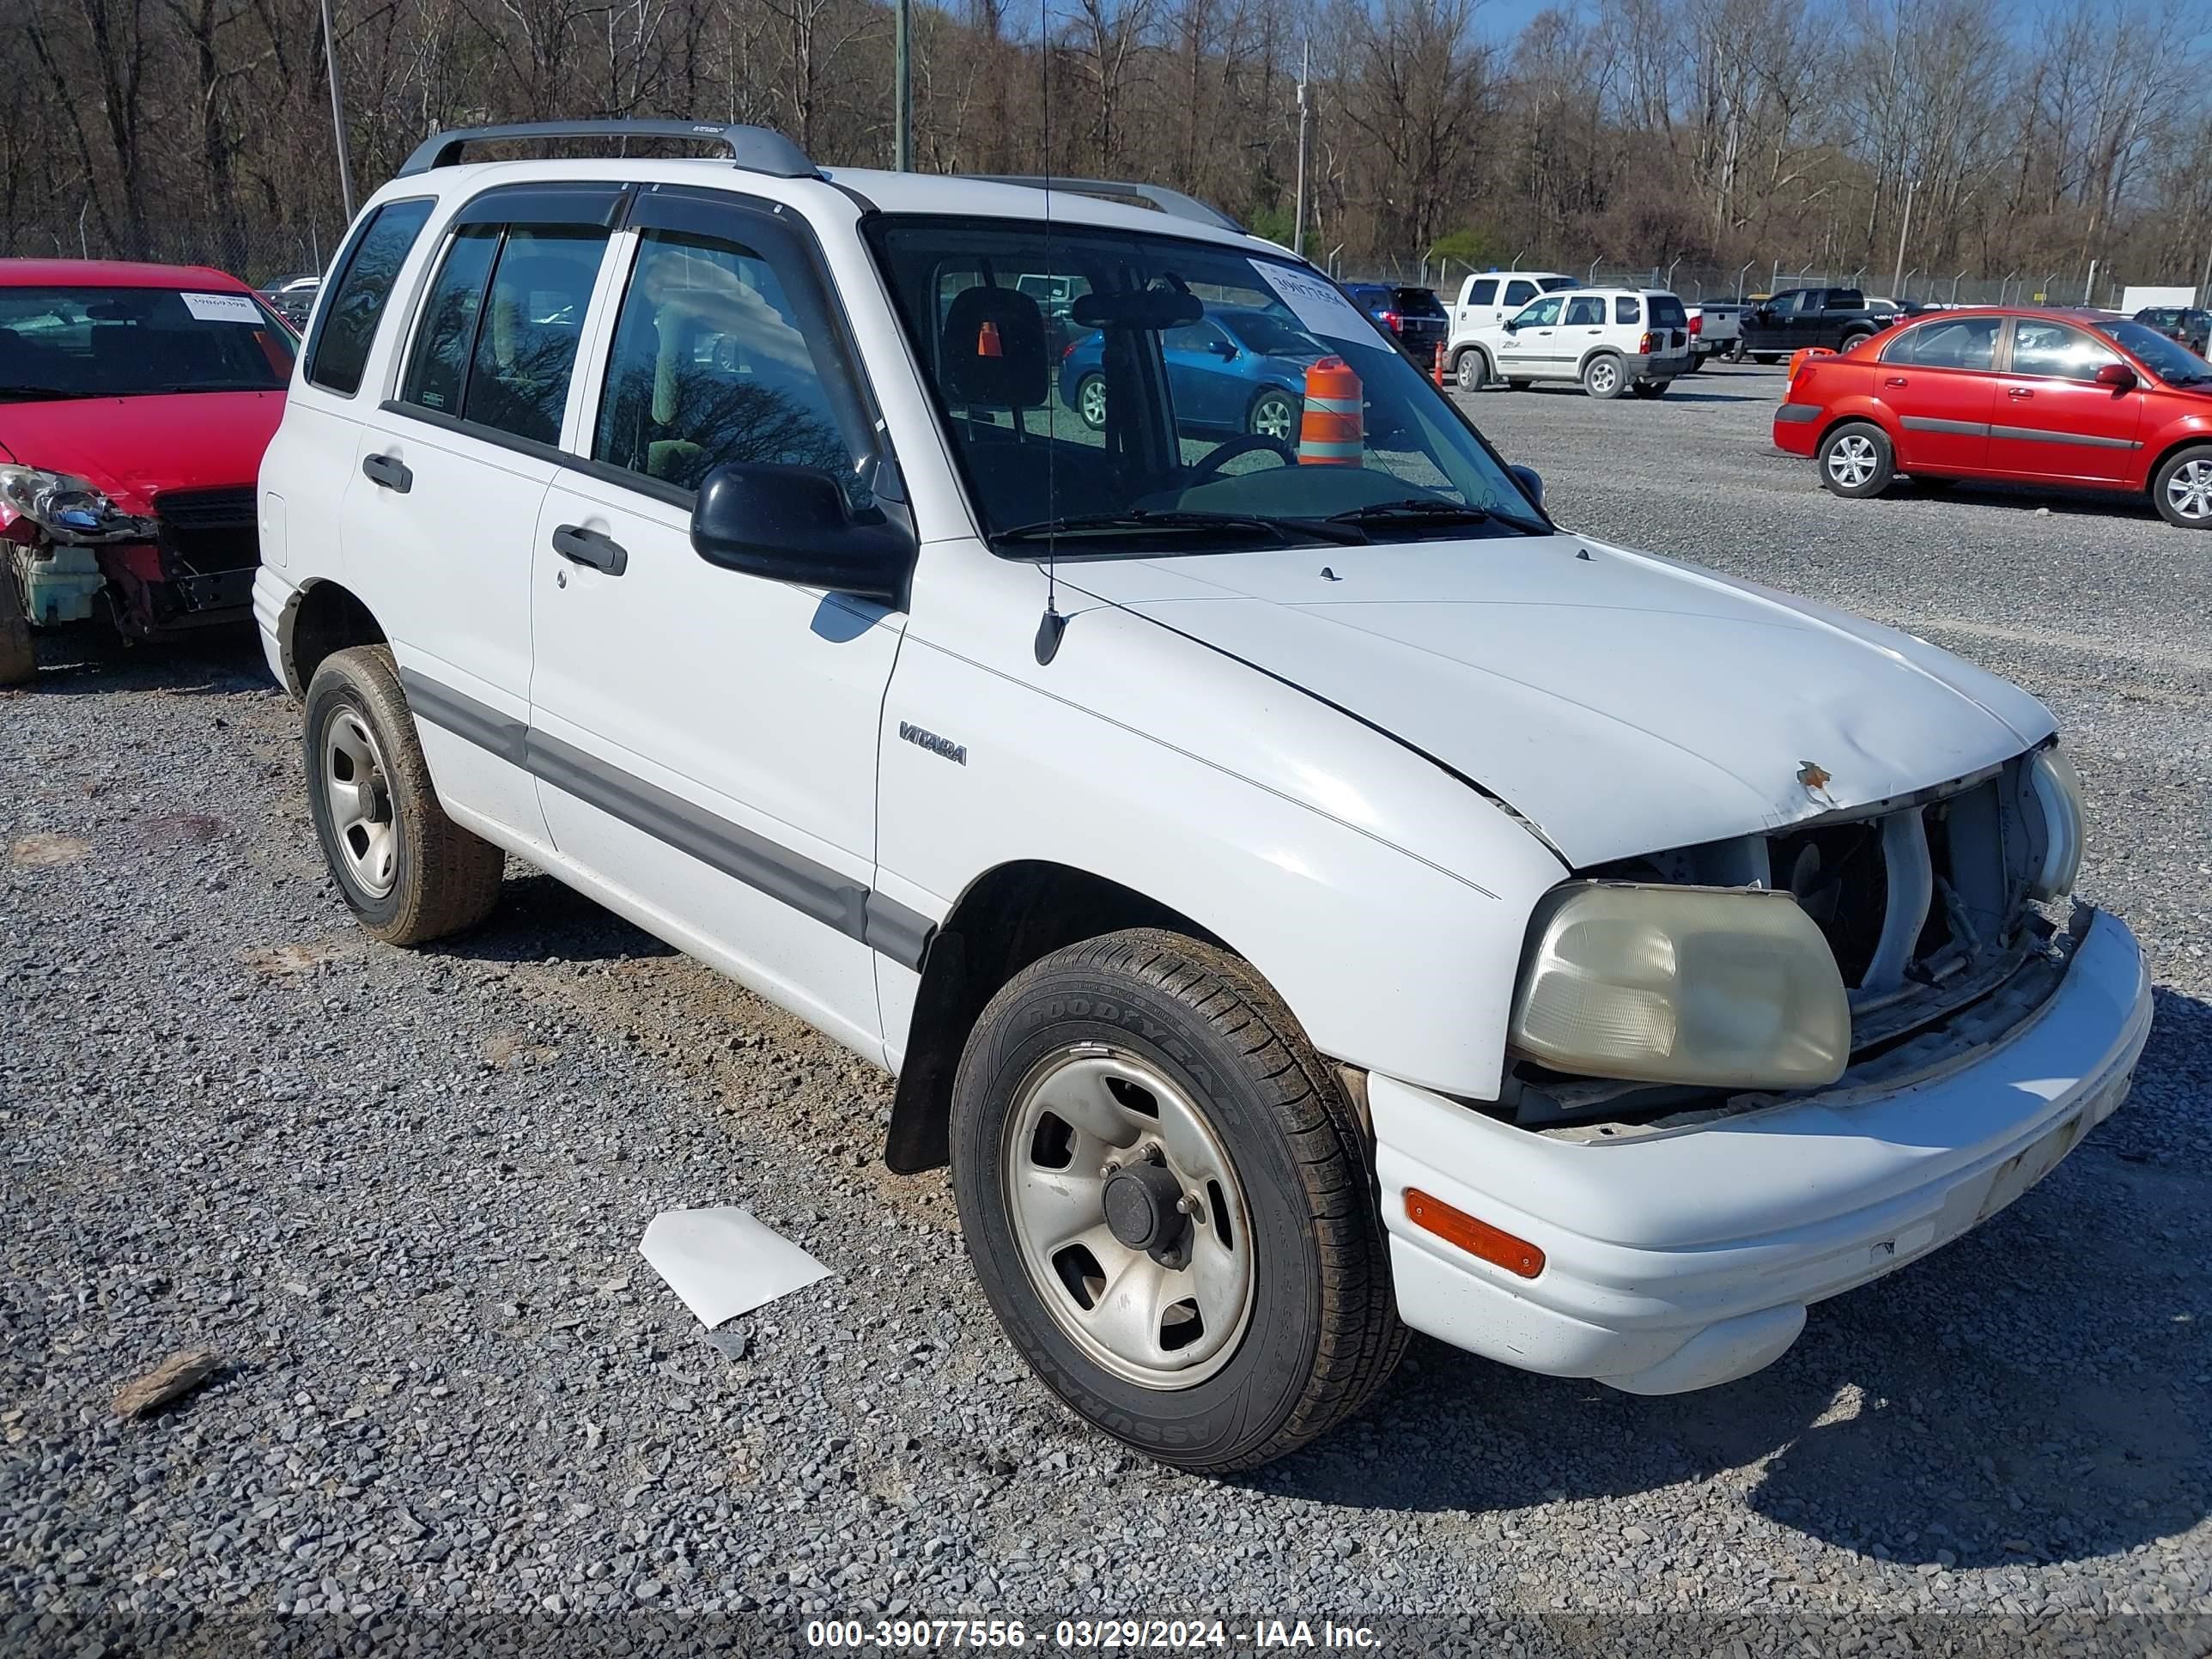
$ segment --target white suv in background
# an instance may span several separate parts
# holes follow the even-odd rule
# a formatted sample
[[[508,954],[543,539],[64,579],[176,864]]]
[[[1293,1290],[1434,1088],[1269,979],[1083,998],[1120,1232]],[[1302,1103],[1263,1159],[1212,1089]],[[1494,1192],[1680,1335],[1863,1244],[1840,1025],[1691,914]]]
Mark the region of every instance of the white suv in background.
[[[1594,398],[1612,399],[1629,392],[1642,398],[1661,396],[1675,377],[1692,371],[1693,362],[1687,313],[1676,295],[1663,290],[1613,289],[1576,289],[1547,295],[1495,325],[1478,328],[1455,340],[1449,362],[1459,389],[1473,391],[1498,380],[1517,390],[1541,381],[1577,382]]]
[[[2041,703],[1920,640],[1722,576],[1560,531],[1456,406],[1320,272],[1180,196],[1086,183],[1165,210],[981,179],[819,168],[775,133],[663,123],[571,123],[436,136],[364,208],[323,291],[261,481],[258,615],[270,665],[299,696],[313,824],[344,902],[375,938],[410,946],[484,921],[514,854],[726,972],[898,1077],[884,1156],[902,1173],[949,1164],[969,1255],[998,1320],[1046,1387],[1103,1431],[1183,1468],[1246,1468],[1312,1440],[1373,1396],[1413,1328],[1515,1366],[1654,1394],[1728,1382],[1787,1350],[1813,1304],[1936,1249],[2018,1197],[2122,1101],[2149,1024],[2150,990],[2129,930],[2085,904],[2065,909],[2083,838],[2079,791]],[[1315,345],[1297,435],[1192,428],[1164,341],[1219,307]],[[483,137],[705,141],[725,160],[460,161]],[[1102,428],[1082,419],[1054,334],[1064,322],[1108,381]]]

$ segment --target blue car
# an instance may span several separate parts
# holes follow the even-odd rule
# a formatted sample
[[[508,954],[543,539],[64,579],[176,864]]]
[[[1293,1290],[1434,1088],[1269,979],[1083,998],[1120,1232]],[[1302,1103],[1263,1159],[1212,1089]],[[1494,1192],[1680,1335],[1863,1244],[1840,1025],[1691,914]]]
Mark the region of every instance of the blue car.
[[[1184,429],[1252,434],[1295,446],[1297,437],[1306,368],[1330,351],[1318,341],[1262,308],[1210,307],[1199,322],[1163,333],[1161,343],[1177,426]],[[1059,396],[1091,429],[1103,429],[1106,418],[1106,382],[1103,369],[1103,336],[1094,331],[1077,340],[1062,358]]]

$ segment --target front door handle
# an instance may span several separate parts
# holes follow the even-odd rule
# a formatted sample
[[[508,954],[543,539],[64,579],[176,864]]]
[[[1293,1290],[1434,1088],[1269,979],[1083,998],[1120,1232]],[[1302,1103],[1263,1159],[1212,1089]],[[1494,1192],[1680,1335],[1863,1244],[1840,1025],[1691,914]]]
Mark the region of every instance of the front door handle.
[[[1885,380],[1884,386],[1893,388],[1904,388],[1909,384],[1907,377],[1889,377]]]
[[[627,568],[627,550],[601,532],[571,525],[558,526],[551,537],[552,549],[571,562],[591,566],[611,576],[621,576]]]
[[[396,457],[379,453],[368,455],[362,462],[362,471],[374,484],[398,494],[407,494],[411,488],[412,471]]]
[[[2011,387],[2008,389],[2007,394],[2010,398],[2023,399],[2032,398],[2034,395],[2032,389],[2022,387]]]

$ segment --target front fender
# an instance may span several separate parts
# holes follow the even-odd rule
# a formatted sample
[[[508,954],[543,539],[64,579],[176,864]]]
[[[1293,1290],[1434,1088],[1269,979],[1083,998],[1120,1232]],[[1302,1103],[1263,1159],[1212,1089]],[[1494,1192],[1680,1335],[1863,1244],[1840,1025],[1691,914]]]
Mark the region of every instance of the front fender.
[[[1051,662],[1039,665],[1032,647],[1046,593],[1041,571],[996,559],[972,543],[925,548],[912,617],[885,706],[880,769],[878,887],[890,898],[938,920],[984,871],[1023,860],[1061,864],[1115,882],[1189,917],[1249,959],[1285,999],[1323,1054],[1449,1093],[1494,1097],[1499,1084],[1509,1006],[1530,910],[1565,868],[1534,836],[1462,779],[1352,717],[1144,617],[1102,605],[1075,611]],[[904,734],[945,738],[962,757]],[[886,1025],[902,1029],[887,995]]]

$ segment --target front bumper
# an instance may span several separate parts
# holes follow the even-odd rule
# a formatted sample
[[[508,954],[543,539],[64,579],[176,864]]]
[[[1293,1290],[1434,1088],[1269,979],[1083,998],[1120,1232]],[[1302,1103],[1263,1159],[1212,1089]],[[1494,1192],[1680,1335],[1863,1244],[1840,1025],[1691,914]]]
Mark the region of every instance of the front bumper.
[[[1460,1347],[1542,1374],[1598,1379],[1632,1393],[1668,1394],[1728,1382],[1769,1364],[1796,1340],[1809,1304],[1866,1283],[1962,1235],[2042,1178],[2124,1098],[2151,1022],[2150,987],[2135,939],[2117,918],[2098,913],[2050,999],[2020,1026],[1956,1068],[1893,1091],[1837,1091],[1690,1127],[1593,1143],[1553,1139],[1493,1121],[1440,1096],[1377,1075],[1369,1080],[1376,1167],[1400,1313],[1408,1325]],[[1413,1226],[1406,1216],[1407,1188],[1415,1188],[1540,1247],[1547,1260],[1536,1278],[1524,1280]]]

